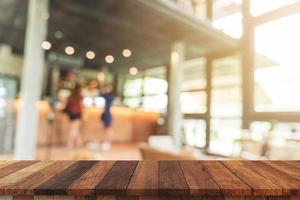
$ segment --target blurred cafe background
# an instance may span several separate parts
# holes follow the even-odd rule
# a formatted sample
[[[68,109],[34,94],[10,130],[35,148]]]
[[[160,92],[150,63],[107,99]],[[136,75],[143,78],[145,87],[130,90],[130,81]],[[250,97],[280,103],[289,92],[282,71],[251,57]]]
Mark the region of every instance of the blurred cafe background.
[[[154,160],[239,159],[300,159],[300,0],[85,0],[0,0],[0,159],[39,159],[124,160],[150,159]]]

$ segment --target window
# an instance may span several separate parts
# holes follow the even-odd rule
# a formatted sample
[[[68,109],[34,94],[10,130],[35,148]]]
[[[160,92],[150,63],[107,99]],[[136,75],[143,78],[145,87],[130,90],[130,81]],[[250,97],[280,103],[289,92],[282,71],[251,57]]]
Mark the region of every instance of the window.
[[[300,85],[300,59],[299,55],[300,49],[300,26],[298,25],[300,20],[300,14],[296,14],[273,21],[256,27],[255,30],[255,52],[256,50],[255,61],[255,110],[259,112],[271,112],[275,111],[279,112],[286,111],[300,111],[300,95],[299,91]]]
[[[141,108],[145,111],[158,112],[166,112],[167,106],[167,90],[168,86],[167,81],[162,78],[165,76],[165,67],[158,67],[156,68],[150,69],[143,72],[143,76],[133,79],[128,79],[124,86],[124,98],[123,103],[129,107],[134,108]],[[131,78],[133,77],[128,77]]]
[[[218,59],[213,62],[212,75],[212,101],[211,110],[211,135],[210,150],[214,152],[223,154],[227,155],[231,155],[234,149],[234,140],[240,138],[242,133],[241,126],[242,122],[241,118],[242,112],[242,102],[241,79],[241,73],[240,56],[232,56],[234,57],[229,57]]]
[[[186,61],[184,65],[183,76],[183,82],[181,86],[181,91],[182,91],[180,95],[181,111],[185,114],[190,114],[205,113],[207,109],[206,106],[206,90],[205,92],[206,84],[206,77],[205,66],[206,62],[204,58],[198,58],[200,59],[189,60],[191,61]]]
[[[184,9],[184,11],[193,15],[197,18],[200,19],[205,20],[206,18],[206,0],[171,0],[174,2],[178,4],[178,6],[179,6]]]
[[[206,136],[206,124],[204,120],[197,120],[191,119],[187,119],[183,121],[184,133],[184,139],[186,144],[188,145],[200,147],[204,147],[205,146]]]
[[[18,88],[18,82],[16,78],[0,74],[0,154],[5,153],[10,153],[13,151],[13,147],[15,124],[15,113],[14,98],[16,97]]]
[[[251,13],[253,16],[257,16],[265,13],[279,8],[296,2],[300,0],[275,0],[269,1],[255,0],[251,0]]]
[[[240,38],[242,35],[242,0],[213,0],[213,26],[221,30],[225,33],[235,38]]]

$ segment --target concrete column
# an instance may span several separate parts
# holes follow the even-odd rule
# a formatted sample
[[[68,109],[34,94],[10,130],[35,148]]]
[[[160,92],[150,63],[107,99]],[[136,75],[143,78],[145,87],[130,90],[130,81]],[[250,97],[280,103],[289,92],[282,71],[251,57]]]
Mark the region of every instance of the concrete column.
[[[242,105],[243,103],[242,110],[242,129],[250,129],[251,117],[254,112],[254,84],[255,86],[254,79],[254,61],[255,57],[254,52],[254,28],[251,22],[250,5],[250,0],[243,0],[243,34],[241,50],[242,50]]]
[[[182,128],[182,115],[180,105],[180,88],[183,78],[183,73],[182,62],[184,61],[185,53],[185,48],[183,42],[176,42],[171,49],[170,61],[168,71],[168,110],[167,129],[169,134],[172,135],[176,149],[179,150],[181,146]]]
[[[43,84],[44,52],[41,47],[41,42],[46,39],[47,27],[47,20],[49,1],[47,0],[30,0],[29,2],[25,44],[23,68],[21,82],[21,105],[18,117],[17,130],[15,141],[15,159],[21,159],[26,160],[31,159],[35,159],[37,135],[39,120],[37,105],[37,101],[40,100]]]
[[[212,90],[212,63],[213,61],[211,57],[207,57],[206,64],[206,91],[207,95],[206,98],[207,104],[206,121],[206,138],[205,149],[208,150],[209,148],[210,143],[211,127],[211,106],[212,100],[211,96]]]
[[[56,98],[57,96],[57,91],[60,75],[60,71],[58,67],[54,67],[52,68],[51,79],[51,96],[52,98]]]

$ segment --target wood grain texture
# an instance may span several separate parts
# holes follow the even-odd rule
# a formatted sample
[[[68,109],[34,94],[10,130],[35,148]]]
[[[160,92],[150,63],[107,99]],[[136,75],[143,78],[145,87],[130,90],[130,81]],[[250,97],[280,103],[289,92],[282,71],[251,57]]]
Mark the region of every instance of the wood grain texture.
[[[114,200],[117,198],[114,196],[98,196],[97,195],[96,200]]]
[[[242,180],[249,186],[252,188],[252,193],[254,196],[267,195],[271,196],[282,195],[282,191],[281,187],[277,186],[273,182],[257,173],[253,170],[248,168],[240,161],[222,161],[222,162],[231,172]]]
[[[4,167],[0,170],[0,178],[2,178],[10,174],[22,169],[31,165],[38,162],[39,161],[18,161],[20,162],[16,162],[11,164]]]
[[[295,167],[299,168],[300,171],[300,161],[284,161],[286,164],[291,165]]]
[[[241,196],[250,195],[252,194],[251,189],[249,186],[244,183],[241,179],[234,175],[234,174],[218,161],[199,161],[205,168],[220,188],[221,192],[223,195],[232,196]]]
[[[13,200],[13,196],[7,195],[3,195],[1,196],[0,194],[0,200]]]
[[[26,178],[26,179],[19,182],[15,185],[5,189],[6,193],[12,195],[18,196],[23,195],[33,195],[34,193],[34,189],[48,180],[55,176],[75,163],[77,162],[75,161],[58,161],[53,164],[37,172]]]
[[[146,200],[171,199],[216,200],[249,199],[278,200],[276,199],[294,200],[298,200],[300,196],[300,169],[298,161],[139,161],[39,161],[27,161],[1,162],[0,160],[0,165],[11,163],[0,169],[0,194],[1,200],[7,198],[21,200],[27,200],[34,197],[37,200],[41,200],[68,199],[72,200],[121,199],[142,199]]]
[[[220,188],[218,186],[209,174],[201,164],[197,162],[181,161],[180,160],[180,164],[187,182],[190,192],[191,196],[200,195],[212,195],[217,196],[221,194],[220,192]]]
[[[0,169],[12,164],[18,162],[13,160],[11,161],[0,161]]]
[[[299,168],[295,167],[297,166],[292,166],[281,161],[262,161],[265,163],[271,166],[276,169],[281,171],[292,177],[297,179],[300,180],[300,177]]]
[[[96,186],[95,191],[96,194],[107,195],[126,195],[126,190],[132,176],[135,170],[136,166],[138,162],[136,161],[117,161],[115,164],[104,177],[98,185]]]
[[[189,188],[179,163],[178,161],[159,161],[159,194],[162,196],[166,195],[170,195],[174,196],[179,195],[188,196],[189,194]]]
[[[34,189],[34,194],[37,195],[66,195],[66,191],[69,186],[86,172],[94,165],[97,163],[94,161],[80,161],[82,162],[77,162],[68,168],[58,174],[47,181],[41,185]]]
[[[34,200],[54,200],[54,197],[50,195],[51,196],[46,196],[41,195],[37,196],[34,196]]]
[[[285,173],[270,166],[260,161],[243,161],[246,167],[250,168],[271,181],[275,184],[279,186],[283,189],[283,195],[299,195],[300,193],[300,181],[294,178],[289,176]]]
[[[94,189],[96,186],[103,178],[112,167],[115,163],[115,161],[108,161],[104,162],[99,162],[95,164],[92,168],[77,180],[67,189],[67,194],[72,195],[79,196],[90,195],[94,195],[95,193]]]
[[[0,187],[2,188],[6,188],[11,186],[17,183],[23,179],[44,168],[54,163],[54,161],[44,161],[42,162],[38,162],[22,169],[6,176],[4,178],[0,179]],[[3,193],[0,188],[0,194]]]
[[[139,161],[139,162],[128,186],[127,191],[127,195],[139,195],[143,196],[152,195],[158,195],[158,176],[159,165],[158,161]]]
[[[32,196],[13,196],[13,200],[34,200],[34,197]]]

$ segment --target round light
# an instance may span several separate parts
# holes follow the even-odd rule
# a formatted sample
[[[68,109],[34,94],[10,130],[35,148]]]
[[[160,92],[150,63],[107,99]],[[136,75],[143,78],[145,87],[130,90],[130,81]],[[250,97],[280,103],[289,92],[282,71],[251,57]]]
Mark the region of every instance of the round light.
[[[52,46],[50,42],[46,41],[44,41],[41,43],[41,47],[45,50],[49,50],[51,47]]]
[[[94,59],[96,55],[95,52],[91,51],[87,51],[89,52],[86,52],[86,57],[89,59]]]
[[[105,57],[105,61],[108,63],[113,63],[114,61],[114,57],[112,55],[108,55]]]
[[[138,73],[138,69],[136,67],[132,67],[129,69],[129,73],[132,75],[136,75]]]
[[[54,34],[55,38],[60,39],[63,37],[63,33],[60,31],[56,31]]]
[[[131,52],[129,49],[124,49],[122,53],[124,57],[130,57],[132,53]]]
[[[73,55],[75,53],[75,49],[73,47],[69,46],[68,45],[65,49],[65,53],[68,55]]]

